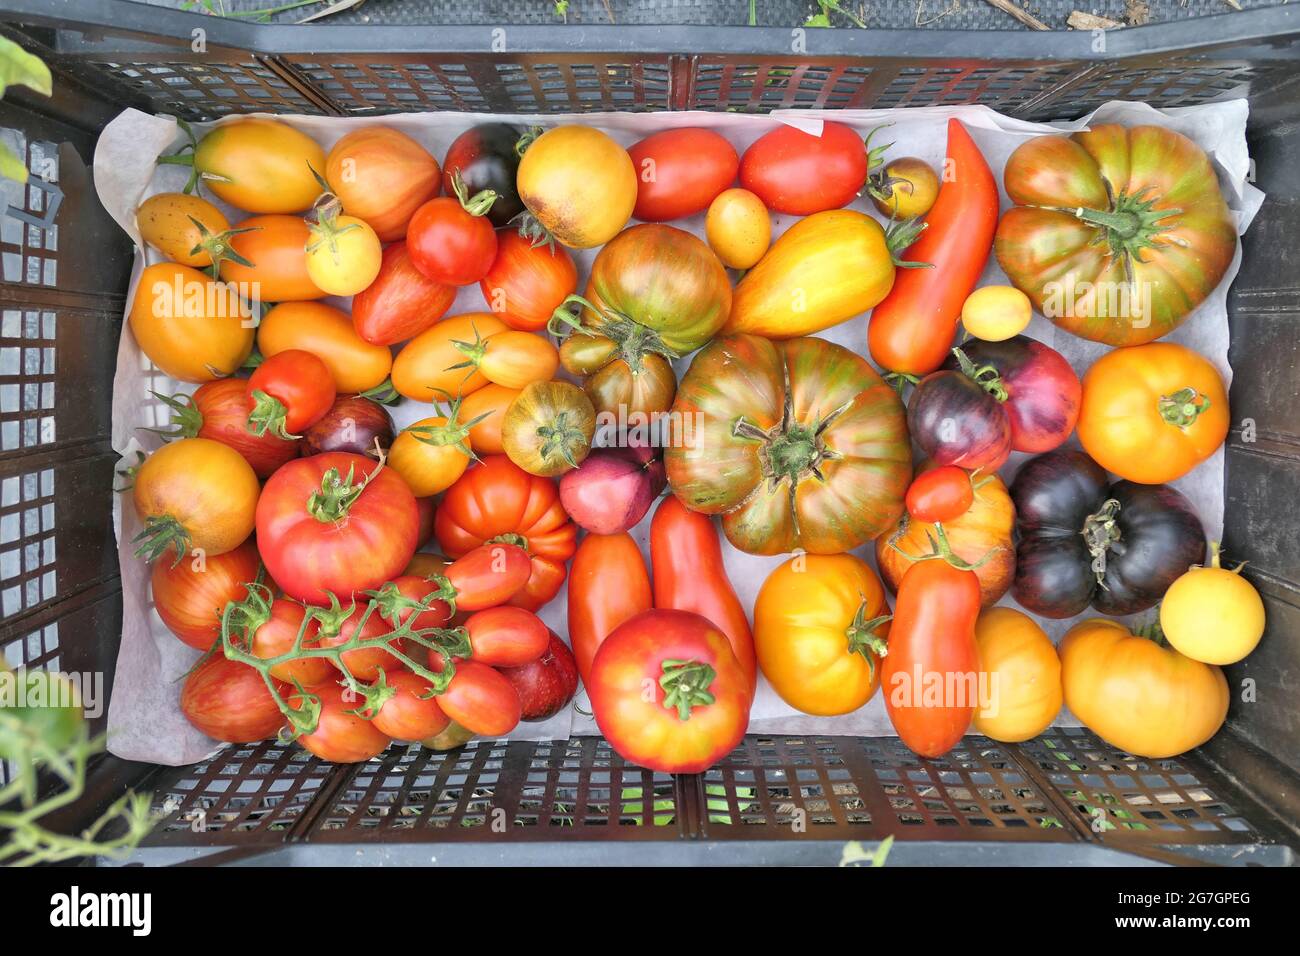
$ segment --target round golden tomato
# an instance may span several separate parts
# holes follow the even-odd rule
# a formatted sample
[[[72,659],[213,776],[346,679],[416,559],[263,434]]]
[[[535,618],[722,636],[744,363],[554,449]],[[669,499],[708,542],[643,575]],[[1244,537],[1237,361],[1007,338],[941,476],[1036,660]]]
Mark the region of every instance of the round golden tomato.
[[[1179,755],[1208,741],[1216,733],[1226,717],[1229,699],[1227,683],[1219,667],[1192,660],[1174,649],[1144,636],[1135,635],[1117,621],[1099,618],[1087,620],[1071,628],[1059,646],[1065,704],[1076,717],[1106,742],[1125,752],[1153,760]]]
[[[475,343],[509,330],[508,326],[493,313],[469,313],[444,318],[406,343],[393,361],[392,374],[394,388],[402,395],[417,401],[434,402],[451,395],[467,396],[487,384],[488,380],[478,368],[464,365],[466,356],[456,343]]]
[[[937,198],[940,184],[937,175],[931,166],[919,158],[905,157],[893,161],[873,172],[868,181],[868,191],[877,210],[887,217],[900,220],[924,216],[934,204]]]
[[[979,651],[986,698],[974,716],[974,727],[982,734],[1001,742],[1019,742],[1033,738],[1050,726],[1060,711],[1063,699],[1060,660],[1048,636],[1031,617],[1013,608],[993,607],[984,610],[977,621],[975,635]]]
[[[466,470],[472,453],[468,441],[468,430],[464,426],[461,416],[453,414],[451,418],[440,416],[429,417],[416,422],[401,431],[393,442],[388,455],[388,465],[403,478],[416,497],[426,497],[440,493],[452,485]]]
[[[268,358],[282,351],[296,349],[313,353],[328,367],[340,394],[353,394],[367,391],[384,383],[392,369],[392,356],[388,347],[371,344],[359,337],[348,314],[325,304],[316,302],[287,302],[273,307],[263,318],[258,329],[258,344],[264,357]]]
[[[1090,367],[1082,382],[1082,398],[1076,427],[1081,445],[1098,464],[1125,479],[1145,484],[1162,484],[1178,479],[1212,455],[1225,440],[1230,426],[1228,399],[1222,378],[1210,362],[1192,350],[1172,342],[1157,342],[1109,351]]]
[[[213,280],[198,270],[174,262],[163,262],[146,267],[142,273],[129,311],[128,322],[137,343],[146,356],[165,373],[181,381],[200,384],[234,374],[249,356],[254,342],[253,315],[232,286]]]
[[[221,262],[220,271],[222,279],[239,285],[245,298],[270,303],[319,299],[326,294],[312,279],[307,267],[306,247],[311,238],[310,228],[302,217],[287,215],[266,215],[249,218],[236,225],[237,234],[230,239],[230,250],[237,258],[226,258]]]
[[[1014,286],[994,286],[978,287],[963,303],[961,318],[963,326],[972,337],[986,341],[1003,341],[1023,332],[1032,319],[1032,306],[1028,297]]]
[[[337,296],[352,296],[364,290],[374,281],[380,270],[382,255],[381,243],[374,230],[363,220],[354,216],[339,215],[326,217],[310,227],[310,238],[305,248],[306,268],[313,283],[327,294]]]
[[[567,382],[533,382],[525,387],[507,409],[502,425],[502,445],[510,460],[529,474],[547,477],[559,475],[578,466],[590,453],[595,427],[595,412],[591,402],[581,389]]]
[[[776,568],[763,583],[754,606],[754,642],[760,669],[779,696],[798,711],[817,716],[834,716],[855,711],[870,699],[879,686],[880,658],[885,651],[888,628],[888,611],[881,582],[867,564],[851,554],[797,555]]]
[[[186,438],[166,444],[143,461],[136,474],[133,492],[135,511],[146,527],[134,540],[141,544],[136,554],[152,560],[173,549],[176,562],[198,550],[212,557],[237,548],[253,532],[259,487],[255,472],[236,450],[220,442],[202,438]]]
[[[224,235],[230,227],[226,216],[211,203],[199,197],[182,193],[163,193],[148,197],[137,210],[137,224],[144,242],[155,248],[172,261],[196,268],[206,268],[212,265],[212,253],[214,246],[219,254],[224,251],[226,239]]]
[[[1265,609],[1259,594],[1251,583],[1241,576],[1242,564],[1230,571],[1221,566],[1218,543],[1211,543],[1211,559],[1209,565],[1193,567],[1176,580],[1166,592],[1160,606],[1160,626],[1169,643],[1179,651],[1194,660],[1209,664],[1228,665],[1245,658],[1259,643],[1265,627]]]
[[[709,206],[706,216],[706,238],[709,246],[726,267],[743,270],[753,267],[766,252],[771,242],[771,221],[767,208],[758,196],[744,188],[730,188],[718,195]]]
[[[326,157],[322,148],[307,135],[281,122],[267,119],[246,118],[229,121],[216,127],[199,141],[193,155],[193,165],[204,183],[217,197],[246,212],[257,214],[294,213],[309,209],[323,190],[315,177],[324,174]]]
[[[563,245],[573,248],[592,248],[608,242],[628,223],[636,203],[638,187],[634,165],[626,150],[606,134],[589,126],[568,125],[551,128],[529,144],[521,160],[517,175],[518,192],[528,210],[541,226]]]

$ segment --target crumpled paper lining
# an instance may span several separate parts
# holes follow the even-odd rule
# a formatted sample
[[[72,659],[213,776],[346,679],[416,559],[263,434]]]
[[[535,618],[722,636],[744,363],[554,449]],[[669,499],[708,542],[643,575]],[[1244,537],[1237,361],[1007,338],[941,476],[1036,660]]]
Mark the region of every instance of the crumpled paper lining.
[[[1112,102],[1076,122],[1051,126],[1005,117],[982,106],[932,107],[901,110],[779,111],[763,116],[700,112],[574,114],[546,116],[547,125],[575,122],[600,127],[625,146],[662,129],[704,125],[725,135],[740,151],[780,121],[817,133],[824,119],[846,123],[863,134],[884,123],[893,124],[872,142],[894,142],[889,156],[914,155],[940,168],[945,155],[947,119],[957,117],[967,126],[999,180],[1008,155],[1028,137],[1057,129],[1075,130],[1092,122],[1153,123],[1176,129],[1201,145],[1216,163],[1224,193],[1243,233],[1264,199],[1248,181],[1245,99],[1222,103],[1158,111],[1144,104]],[[114,505],[124,600],[123,633],[109,715],[109,750],[123,758],[176,766],[199,761],[220,746],[191,727],[178,710],[181,679],[198,655],[168,633],[151,605],[148,567],[133,557],[130,540],[140,529],[133,509]],[[173,120],[128,109],[103,130],[95,156],[95,179],[101,202],[138,245],[130,295],[146,262],[157,261],[157,253],[141,247],[133,212],[148,195],[181,189],[188,170],[154,164],[154,157],[184,142]],[[139,429],[166,423],[166,409],[148,394],[194,391],[159,372],[142,354],[124,322],[114,384],[112,431],[114,448],[132,465],[137,451],[157,448],[160,439]],[[530,124],[536,117],[500,114],[420,113],[362,118],[275,116],[313,136],[326,150],[346,132],[365,124],[390,125],[412,136],[440,160],[455,137],[470,125],[494,120]],[[749,732],[878,736],[893,734],[880,693],[857,712],[835,718],[812,718],[787,707],[760,676]],[[1209,358],[1230,383],[1226,297],[1240,260],[1240,250],[1221,286],[1167,340],[1181,342]],[[1175,484],[1194,503],[1211,539],[1221,537],[1223,513],[1223,454],[1222,450]],[[546,722],[519,725],[511,739],[563,739],[572,734],[598,734],[582,689],[572,707]],[[1036,315],[1026,333],[1060,351],[1081,375],[1107,348],[1060,331],[1043,317]],[[786,558],[750,556],[725,546],[725,567],[742,601],[750,608],[766,575]],[[865,354],[865,315],[818,334]],[[461,289],[449,314],[486,310],[477,285]],[[547,624],[565,636],[565,590],[540,613]],[[406,401],[392,412],[398,428],[431,414],[425,404]],[[992,255],[979,284],[1007,283]],[[703,237],[703,214],[672,224]],[[1040,621],[1055,641],[1075,621]],[[584,280],[596,249],[573,253]],[[648,516],[632,533],[648,557]],[[1000,472],[1008,482],[1025,456],[1017,453]],[[773,215],[774,237],[798,218]],[[870,544],[853,552],[875,566]],[[1075,726],[1079,722],[1063,710],[1056,725]],[[851,207],[873,212],[864,198]],[[234,223],[241,216],[219,202]],[[347,310],[347,300],[326,300]],[[196,125],[200,137],[211,125]],[[690,362],[678,362],[679,377]],[[1016,606],[1009,596],[1000,603]]]

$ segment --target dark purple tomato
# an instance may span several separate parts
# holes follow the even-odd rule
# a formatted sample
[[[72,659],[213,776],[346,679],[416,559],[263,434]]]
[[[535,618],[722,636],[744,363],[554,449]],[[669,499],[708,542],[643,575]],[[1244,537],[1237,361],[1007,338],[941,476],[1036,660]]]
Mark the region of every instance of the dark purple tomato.
[[[924,377],[913,392],[908,403],[908,426],[913,439],[931,459],[941,465],[954,465],[973,470],[995,471],[1008,459],[1011,449],[1011,431],[1008,417],[999,399],[971,376],[958,371],[941,370]]]
[[[961,346],[971,363],[978,367],[988,367],[995,370],[1007,395],[1004,405],[1010,423],[1012,450],[1039,454],[1057,448],[1067,440],[1074,429],[1081,401],[1081,382],[1067,360],[1053,349],[1034,339],[1018,335],[1006,340],[995,342],[972,340]],[[959,370],[959,362],[954,354],[945,363],[946,369]]]
[[[1027,610],[1054,619],[1073,617],[1091,606],[1100,613],[1115,616],[1133,614],[1156,605],[1169,586],[1191,566],[1204,561],[1205,532],[1189,501],[1181,493],[1165,485],[1143,485],[1123,480],[1107,485],[1107,473],[1086,454],[1075,449],[1060,449],[1026,461],[1009,490],[1015,507],[1018,538],[1013,596]]]
[[[329,452],[350,452],[374,457],[376,438],[383,451],[387,452],[395,437],[394,424],[387,410],[377,403],[358,395],[345,395],[338,398],[326,415],[305,431],[300,444],[302,457]]]
[[[472,127],[460,135],[450,146],[443,163],[443,188],[446,195],[455,195],[452,185],[452,174],[458,170],[469,196],[489,188],[498,194],[486,217],[496,227],[504,226],[525,208],[517,193],[516,177],[520,159],[515,147],[527,132],[526,128],[503,123],[487,123]]]

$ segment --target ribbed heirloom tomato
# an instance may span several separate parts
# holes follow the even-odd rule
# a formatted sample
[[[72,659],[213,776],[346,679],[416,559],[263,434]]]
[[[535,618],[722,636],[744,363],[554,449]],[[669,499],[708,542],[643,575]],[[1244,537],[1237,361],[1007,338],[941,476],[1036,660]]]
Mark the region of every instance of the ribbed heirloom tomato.
[[[288,595],[312,604],[328,604],[330,592],[346,601],[354,592],[375,588],[402,573],[415,552],[419,517],[413,494],[398,475],[367,457],[338,451],[301,459],[283,466],[267,483],[258,502],[256,522],[259,548],[270,575]]]

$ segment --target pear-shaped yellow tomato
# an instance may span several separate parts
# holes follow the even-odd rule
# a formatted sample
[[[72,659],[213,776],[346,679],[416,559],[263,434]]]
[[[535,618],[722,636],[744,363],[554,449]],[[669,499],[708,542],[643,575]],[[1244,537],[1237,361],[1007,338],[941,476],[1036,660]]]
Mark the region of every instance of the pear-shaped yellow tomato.
[[[201,197],[179,193],[160,193],[146,199],[137,210],[137,223],[143,241],[173,261],[196,268],[206,268],[212,265],[214,246],[219,255],[225,250],[226,234],[230,227],[227,218],[216,206]]]
[[[518,193],[528,210],[541,226],[563,245],[573,248],[592,248],[608,242],[626,225],[636,204],[638,189],[635,167],[627,151],[605,133],[588,126],[568,125],[554,128],[542,134],[528,145],[520,163],[517,175]]]
[[[489,379],[474,365],[465,366],[466,356],[456,344],[481,342],[510,328],[493,313],[469,313],[445,318],[407,342],[394,360],[392,372],[394,388],[405,397],[418,401],[437,402],[448,396],[467,396],[486,385]]]
[[[445,491],[466,471],[472,454],[468,439],[469,431],[455,407],[449,416],[435,416],[422,419],[402,430],[395,439],[388,453],[388,465],[402,477],[416,497],[428,497]]]
[[[975,634],[980,656],[985,699],[974,715],[974,727],[982,734],[1001,742],[1020,742],[1036,736],[1049,726],[1060,711],[1063,699],[1060,662],[1056,651],[1047,635],[1031,617],[1013,608],[993,607],[983,611],[977,621]]]
[[[888,629],[888,612],[881,583],[867,564],[851,554],[819,555],[797,555],[775,569],[764,582],[754,606],[754,640],[759,666],[767,680],[786,703],[805,714],[831,716],[853,712],[867,702],[879,687],[880,662]]]
[[[1059,645],[1065,703],[1074,715],[1106,742],[1125,752],[1150,759],[1160,759],[1179,755],[1208,741],[1217,732],[1227,715],[1229,687],[1219,667],[1196,661],[1154,639],[1134,634],[1117,621],[1100,618],[1085,621],[1072,628]]]
[[[322,147],[305,134],[281,122],[267,119],[245,118],[221,124],[208,133],[198,142],[192,157],[193,166],[205,186],[221,199],[246,212],[257,214],[292,213],[309,209],[323,191],[316,177],[325,175],[326,157]]]
[[[1260,596],[1252,584],[1240,574],[1242,565],[1230,570],[1221,567],[1218,543],[1212,543],[1210,564],[1190,569],[1175,581],[1166,592],[1160,607],[1161,629],[1171,645],[1190,658],[1209,664],[1224,665],[1235,663],[1250,654],[1259,643],[1265,627],[1265,609]]]
[[[748,269],[755,265],[767,251],[771,242],[771,222],[768,209],[757,195],[743,188],[731,188],[719,194],[709,206],[706,217],[706,238],[710,247],[726,267],[737,269]]]
[[[358,217],[344,215],[328,215],[310,226],[310,237],[305,247],[306,269],[313,283],[327,294],[337,296],[352,296],[366,289],[379,274],[382,256],[382,246],[373,228]]]
[[[201,384],[233,374],[250,355],[254,341],[253,316],[233,286],[212,279],[198,270],[173,262],[164,262],[149,266],[143,271],[131,305],[128,322],[137,343],[146,356],[165,373],[181,381]]]
[[[284,302],[274,307],[263,317],[258,330],[258,345],[265,358],[286,350],[295,349],[313,353],[328,367],[340,394],[355,394],[378,387],[388,379],[393,363],[390,348],[366,342],[358,335],[349,316],[344,312],[319,302]]]
[[[783,233],[736,287],[729,320],[722,330],[726,333],[743,332],[781,339],[812,334],[870,310],[887,296],[895,282],[895,257],[915,234],[915,225],[897,226],[889,235],[873,217],[857,211],[837,208],[807,216]]]

